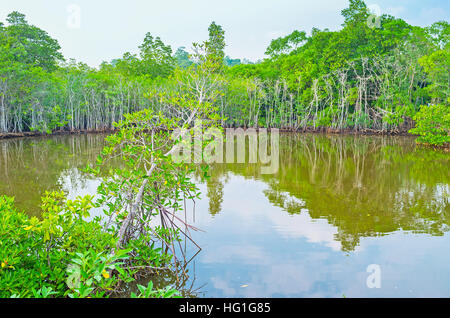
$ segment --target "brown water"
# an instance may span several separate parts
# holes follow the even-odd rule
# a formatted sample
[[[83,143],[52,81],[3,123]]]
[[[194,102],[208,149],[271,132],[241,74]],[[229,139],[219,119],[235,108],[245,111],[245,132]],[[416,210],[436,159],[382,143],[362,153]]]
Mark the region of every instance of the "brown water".
[[[410,137],[333,136],[282,134],[280,138],[280,167],[277,173],[270,175],[260,175],[260,164],[222,164],[211,167],[211,178],[206,182],[199,180],[202,198],[196,205],[195,220],[191,218],[191,223],[205,232],[194,232],[193,237],[203,249],[190,264],[190,278],[185,287],[196,290],[199,297],[359,297],[450,297],[450,237],[448,233],[450,222],[450,192],[449,153],[418,147]],[[0,194],[15,196],[17,207],[38,216],[40,196],[47,190],[64,189],[71,197],[94,193],[100,182],[80,172],[86,165],[94,162],[104,143],[104,135],[81,135],[7,140],[0,141]],[[196,250],[188,247],[188,252],[193,255]]]

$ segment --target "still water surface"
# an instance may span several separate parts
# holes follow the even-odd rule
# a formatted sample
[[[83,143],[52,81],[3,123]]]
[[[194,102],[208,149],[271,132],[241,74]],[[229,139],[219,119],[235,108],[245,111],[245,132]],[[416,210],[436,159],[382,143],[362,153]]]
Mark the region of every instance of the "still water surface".
[[[189,215],[188,221],[203,231],[192,233],[195,241],[203,248],[189,265],[190,278],[185,287],[195,290],[194,294],[203,297],[450,297],[450,172],[450,154],[440,151],[416,147],[412,138],[400,137],[338,136],[282,134],[280,138],[280,169],[275,175],[261,175],[259,164],[225,164],[212,166],[208,181],[198,180],[203,199],[196,203],[195,215]],[[62,189],[72,198],[81,195],[95,193],[100,181],[85,175],[81,170],[88,164],[94,163],[104,144],[104,135],[81,135],[7,140],[0,141],[0,193],[15,197],[17,206],[31,215],[39,215],[40,196],[47,190]],[[366,270],[370,264],[376,264],[380,270],[380,288],[369,288],[366,281],[374,276]],[[196,247],[190,246],[187,254],[195,255]]]

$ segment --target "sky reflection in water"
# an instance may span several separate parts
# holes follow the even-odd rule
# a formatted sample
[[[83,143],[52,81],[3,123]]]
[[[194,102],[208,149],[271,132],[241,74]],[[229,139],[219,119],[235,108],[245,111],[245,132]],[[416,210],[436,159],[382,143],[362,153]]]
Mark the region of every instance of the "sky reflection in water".
[[[203,249],[190,265],[190,283],[194,282],[194,288],[201,287],[198,296],[217,297],[344,297],[450,297],[450,239],[448,232],[450,221],[449,198],[449,153],[415,147],[412,138],[358,137],[295,135],[282,135],[280,149],[280,169],[276,175],[259,175],[259,165],[216,165],[211,170],[211,177],[207,182],[199,181],[203,199],[196,203],[195,220],[189,215],[191,223],[205,232],[193,232],[193,238]],[[85,135],[0,141],[0,194],[15,195],[19,208],[38,214],[39,197],[45,190],[62,189],[68,192],[70,197],[94,193],[100,181],[85,176],[80,170],[88,163],[94,162],[103,144],[103,135]],[[381,269],[381,289],[371,289],[366,286],[367,268],[371,264],[378,264]],[[195,247],[191,246],[188,254],[195,254]]]

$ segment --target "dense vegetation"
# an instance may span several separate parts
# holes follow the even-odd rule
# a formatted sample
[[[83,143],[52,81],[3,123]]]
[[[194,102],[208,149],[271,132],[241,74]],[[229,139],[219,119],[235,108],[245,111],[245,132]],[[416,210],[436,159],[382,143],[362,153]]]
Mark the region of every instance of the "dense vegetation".
[[[194,229],[177,215],[185,210],[186,202],[199,197],[198,189],[189,176],[197,169],[194,163],[188,164],[176,160],[180,142],[186,141],[194,122],[204,121],[200,132],[216,131],[221,133],[219,116],[215,101],[220,94],[218,87],[223,58],[220,38],[221,33],[211,28],[211,38],[217,37],[220,41],[207,41],[196,45],[196,67],[189,72],[180,74],[183,80],[173,87],[177,96],[158,91],[158,111],[148,108],[129,114],[124,114],[124,119],[113,125],[118,131],[107,138],[107,144],[98,158],[96,167],[88,167],[84,170],[103,180],[98,188],[95,203],[92,196],[81,197],[74,200],[66,200],[64,193],[47,193],[42,199],[42,211],[40,218],[27,216],[15,210],[12,199],[5,196],[0,196],[0,297],[104,297],[120,295],[141,297],[170,297],[176,294],[176,289],[153,290],[152,282],[146,287],[139,285],[139,293],[130,294],[129,283],[135,280],[136,276],[154,270],[168,270],[176,275],[177,284],[188,277],[185,267],[188,262],[181,244],[183,238],[192,240],[189,231]],[[118,161],[116,167],[110,165],[102,171],[104,159],[109,162],[114,158]],[[102,210],[101,214],[92,219],[90,212],[94,206]],[[209,143],[205,141],[198,150],[202,153]],[[152,37],[148,34],[146,42],[153,43]],[[161,248],[155,248],[155,244],[161,244]],[[142,49],[147,52],[146,44]]]
[[[42,214],[40,219],[16,211],[13,199],[0,195],[0,297],[32,297],[36,298],[59,297],[70,297],[74,298],[118,296],[123,295],[130,297],[172,297],[178,292],[172,289],[154,290],[151,283],[146,287],[139,285],[139,291],[131,292],[128,284],[134,281],[139,268],[160,269],[169,263],[171,255],[161,253],[161,249],[154,247],[154,243],[149,245],[138,239],[130,242],[129,248],[111,252],[118,238],[111,232],[104,231],[98,217],[88,221],[84,218],[88,217],[93,206],[92,197],[79,198],[75,200],[66,200],[64,193],[52,192],[45,195],[42,201]]]
[[[147,33],[138,55],[126,53],[120,58],[93,69],[82,63],[64,61],[59,44],[44,31],[27,23],[24,15],[17,12],[8,15],[7,26],[0,23],[0,133],[31,131],[51,132],[58,129],[71,131],[117,129],[117,133],[108,137],[107,144],[97,162],[98,166],[85,169],[103,180],[94,203],[91,196],[69,200],[60,192],[47,193],[42,199],[42,212],[39,218],[17,212],[11,198],[0,196],[0,297],[105,297],[129,293],[129,286],[139,269],[182,269],[183,261],[176,249],[182,237],[189,239],[189,226],[178,215],[187,201],[199,197],[198,189],[190,177],[200,169],[193,164],[178,163],[173,157],[196,120],[204,121],[203,130],[232,126],[285,128],[294,130],[331,128],[337,130],[396,132],[409,130],[420,135],[420,142],[441,145],[449,143],[449,24],[443,21],[426,28],[415,27],[391,16],[372,17],[361,0],[351,0],[348,8],[342,11],[345,21],[341,30],[335,31],[313,29],[309,37],[302,30],[272,41],[265,54],[271,57],[257,64],[243,63],[225,56],[225,31],[213,22],[209,27],[209,39],[202,43],[193,43],[194,54],[189,55],[182,47],[175,52],[159,38]],[[151,283],[147,288],[139,285],[139,296],[171,297],[176,290],[153,290]],[[120,159],[118,166],[101,173],[104,161]],[[103,209],[104,215],[92,219],[89,211],[95,206]],[[161,244],[162,248],[155,248],[155,243]],[[380,23],[368,23],[373,19]]]
[[[440,138],[425,138],[421,141],[442,143],[448,142],[448,116],[431,118],[429,105],[439,105],[447,114],[449,99],[449,24],[444,20],[424,28],[410,25],[401,19],[388,15],[377,17],[371,14],[362,0],[351,0],[348,8],[341,11],[345,21],[339,31],[313,29],[309,36],[303,31],[294,31],[290,35],[273,40],[266,52],[269,57],[255,64],[232,59],[224,55],[225,31],[213,22],[209,28],[209,54],[214,54],[221,63],[217,70],[220,95],[216,100],[223,126],[259,126],[292,129],[321,129],[362,131],[373,130],[384,132],[405,132],[414,127],[414,121],[428,120],[432,126],[445,132]],[[17,132],[37,130],[49,133],[55,129],[76,130],[100,130],[113,128],[113,123],[122,119],[124,114],[148,108],[157,112],[161,109],[160,92],[176,96],[179,82],[189,86],[189,73],[195,72],[200,62],[181,47],[175,52],[159,38],[147,33],[138,55],[126,53],[120,58],[104,63],[96,70],[84,64],[64,60],[57,41],[42,30],[27,23],[24,15],[14,11],[7,17],[7,25],[0,24],[0,132]],[[431,133],[418,127],[413,133],[427,135]],[[193,44],[194,51],[200,49],[198,44]],[[421,115],[416,116],[422,105]]]

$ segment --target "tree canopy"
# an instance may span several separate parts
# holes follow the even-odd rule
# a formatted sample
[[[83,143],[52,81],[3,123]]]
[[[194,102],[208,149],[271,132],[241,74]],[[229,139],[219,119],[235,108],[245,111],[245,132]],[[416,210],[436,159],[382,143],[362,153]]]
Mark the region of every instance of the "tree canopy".
[[[157,93],[173,91],[176,83],[185,82],[186,88],[200,67],[220,76],[221,97],[216,101],[224,118],[222,125],[250,127],[260,126],[285,128],[294,130],[323,129],[394,132],[405,131],[414,127],[414,116],[423,106],[439,104],[448,109],[449,95],[449,25],[447,21],[438,21],[427,27],[414,26],[401,19],[385,14],[376,17],[362,0],[350,0],[348,7],[340,11],[344,19],[341,29],[333,31],[327,29],[297,30],[271,41],[265,52],[267,58],[256,63],[227,56],[225,32],[221,25],[213,21],[208,28],[208,38],[201,42],[192,44],[192,53],[182,47],[174,50],[159,37],[147,31],[137,55],[127,52],[121,57],[104,63],[98,68],[91,68],[82,63],[64,61],[58,42],[41,29],[28,24],[24,15],[13,11],[0,26],[0,132],[33,130],[50,131],[55,129],[92,130],[109,128],[126,113],[147,108],[160,109]]]

